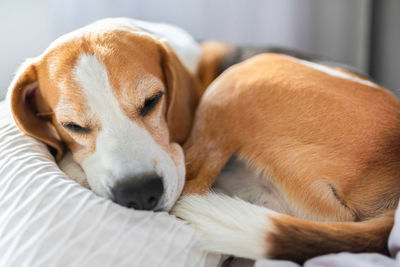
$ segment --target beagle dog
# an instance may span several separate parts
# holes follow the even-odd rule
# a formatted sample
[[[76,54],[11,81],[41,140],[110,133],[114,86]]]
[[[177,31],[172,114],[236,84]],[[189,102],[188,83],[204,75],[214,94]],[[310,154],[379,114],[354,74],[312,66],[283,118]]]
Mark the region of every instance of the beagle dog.
[[[284,259],[301,262],[318,255],[345,251],[352,252],[376,252],[387,253],[387,240],[393,224],[394,211],[400,198],[400,103],[394,95],[375,83],[363,77],[347,71],[288,56],[270,53],[258,55],[231,67],[214,80],[204,93],[196,110],[193,128],[184,147],[187,174],[183,197],[178,201],[172,213],[194,225],[204,238],[205,248],[212,251],[253,259],[266,258]],[[228,195],[208,193],[215,181],[216,189]],[[217,54],[224,56],[222,48]]]
[[[16,124],[25,133],[45,143],[50,147],[61,167],[67,168],[70,176],[79,178],[82,184],[87,183],[93,191],[124,206],[147,210],[170,210],[180,195],[185,182],[184,153],[187,170],[186,193],[204,194],[182,197],[172,212],[196,226],[204,235],[209,250],[251,258],[271,257],[302,261],[313,256],[336,251],[386,251],[386,240],[393,222],[393,211],[399,198],[399,141],[400,106],[394,96],[368,80],[348,72],[280,55],[269,54],[258,56],[228,69],[207,90],[194,117],[194,112],[204,88],[195,75],[199,66],[199,76],[205,85],[215,79],[200,70],[207,70],[208,62],[225,53],[225,47],[215,54],[204,53],[200,61],[200,49],[189,35],[176,27],[127,19],[105,19],[60,37],[41,55],[28,61],[21,67],[9,88],[9,99]],[[206,194],[219,173],[218,187],[229,195],[238,196],[260,206],[225,196]]]
[[[199,46],[189,34],[174,26],[123,18],[101,20],[58,38],[40,56],[27,60],[17,73],[9,88],[9,99],[16,124],[24,133],[45,143],[50,147],[60,165],[71,177],[88,186],[97,194],[110,199],[124,206],[145,210],[169,211],[182,191],[185,175],[183,152],[181,146],[190,131],[194,110],[203,88],[195,76],[201,52]]]

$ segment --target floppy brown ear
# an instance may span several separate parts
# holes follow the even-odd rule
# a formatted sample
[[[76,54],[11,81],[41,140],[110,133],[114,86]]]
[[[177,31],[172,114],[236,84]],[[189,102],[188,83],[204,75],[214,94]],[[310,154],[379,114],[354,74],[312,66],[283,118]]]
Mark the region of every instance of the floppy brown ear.
[[[199,82],[184,66],[173,51],[166,42],[161,42],[162,65],[167,87],[168,106],[167,111],[167,122],[169,129],[171,142],[183,143],[188,136],[191,129],[194,113],[199,100],[202,89]]]
[[[56,160],[60,160],[64,153],[65,148],[56,131],[49,120],[44,117],[39,116],[39,110],[41,105],[42,107],[44,102],[40,93],[37,75],[37,71],[34,63],[27,62],[17,73],[9,88],[11,109],[15,121],[20,130],[27,135],[35,138],[43,142],[55,150],[56,154]]]

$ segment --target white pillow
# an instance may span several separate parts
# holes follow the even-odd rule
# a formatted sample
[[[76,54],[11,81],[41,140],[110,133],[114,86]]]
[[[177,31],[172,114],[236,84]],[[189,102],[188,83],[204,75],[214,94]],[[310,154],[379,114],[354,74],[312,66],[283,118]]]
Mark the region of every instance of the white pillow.
[[[4,102],[0,102],[0,266],[94,266],[98,267],[113,266],[216,266],[219,260],[219,256],[208,254],[196,247],[197,238],[193,229],[165,212],[159,213],[136,211],[122,207],[109,200],[99,197],[89,190],[68,179],[64,173],[57,166],[45,145],[19,132],[11,117],[8,105]]]

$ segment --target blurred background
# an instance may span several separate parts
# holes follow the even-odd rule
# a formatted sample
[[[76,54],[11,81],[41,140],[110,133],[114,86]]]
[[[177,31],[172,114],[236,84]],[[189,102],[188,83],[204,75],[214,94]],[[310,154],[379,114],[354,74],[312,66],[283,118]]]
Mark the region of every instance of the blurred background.
[[[67,0],[0,0],[0,99],[4,97],[6,91],[16,69],[25,58],[37,56],[57,37],[100,18],[109,17],[124,16],[151,21],[172,23],[183,28],[199,40],[212,39],[227,41],[235,44],[266,45],[280,46],[321,55],[354,66],[371,75],[374,79],[399,95],[400,79],[400,0],[226,0]]]

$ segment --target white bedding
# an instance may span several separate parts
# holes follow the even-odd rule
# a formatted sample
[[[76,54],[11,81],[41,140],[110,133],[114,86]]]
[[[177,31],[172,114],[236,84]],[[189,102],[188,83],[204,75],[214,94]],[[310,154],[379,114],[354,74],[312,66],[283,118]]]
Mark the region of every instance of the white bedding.
[[[20,133],[12,120],[6,102],[0,102],[0,266],[94,266],[98,267],[113,266],[217,266],[220,256],[207,254],[196,247],[196,238],[194,230],[169,214],[137,211],[119,206],[112,202],[98,196],[69,179],[60,170],[43,144]]]

